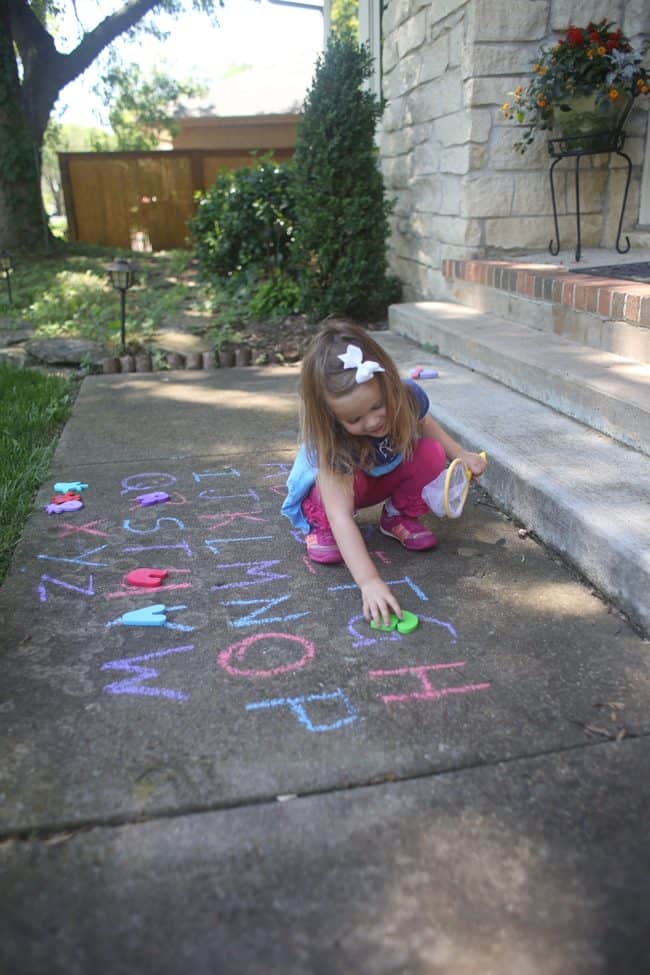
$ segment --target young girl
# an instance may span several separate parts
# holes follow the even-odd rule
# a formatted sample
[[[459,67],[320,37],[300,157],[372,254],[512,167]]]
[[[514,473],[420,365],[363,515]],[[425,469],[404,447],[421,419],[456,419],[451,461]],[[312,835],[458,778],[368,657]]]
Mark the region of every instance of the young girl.
[[[400,603],[380,577],[353,517],[358,510],[384,502],[379,524],[380,531],[414,552],[430,549],[438,544],[435,537],[418,519],[429,510],[422,497],[422,489],[444,469],[447,459],[461,458],[474,477],[483,473],[487,464],[480,455],[463,450],[428,413],[429,401],[423,389],[411,380],[401,380],[393,360],[367,332],[351,323],[330,320],[313,340],[303,360],[300,382],[303,442],[287,482],[288,495],[281,509],[296,527],[307,533],[307,552],[312,561],[322,563],[345,563],[361,591],[365,619],[388,625],[391,611],[402,618]]]

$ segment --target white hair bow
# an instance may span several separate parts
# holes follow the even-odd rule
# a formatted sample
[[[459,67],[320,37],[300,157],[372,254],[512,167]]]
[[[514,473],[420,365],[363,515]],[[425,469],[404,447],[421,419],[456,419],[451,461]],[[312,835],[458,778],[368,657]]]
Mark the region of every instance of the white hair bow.
[[[345,369],[352,368],[356,368],[355,381],[360,384],[369,381],[375,372],[385,372],[384,368],[380,366],[377,362],[370,360],[363,361],[363,356],[362,351],[358,346],[349,344],[344,354],[338,355],[338,357],[342,362]]]

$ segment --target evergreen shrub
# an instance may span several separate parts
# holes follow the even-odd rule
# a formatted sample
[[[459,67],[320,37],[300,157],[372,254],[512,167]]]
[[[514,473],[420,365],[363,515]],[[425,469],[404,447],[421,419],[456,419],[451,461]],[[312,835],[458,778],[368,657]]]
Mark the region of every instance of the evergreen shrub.
[[[399,283],[387,277],[386,241],[389,233],[388,216],[393,206],[386,200],[375,144],[375,130],[383,109],[382,103],[364,84],[371,74],[372,60],[368,50],[346,33],[330,38],[325,54],[318,59],[313,82],[307,95],[298,129],[293,166],[295,205],[295,241],[292,249],[301,295],[301,309],[315,319],[331,314],[344,314],[359,318],[370,316],[399,297]]]
[[[200,268],[205,277],[229,278],[252,270],[264,275],[287,265],[294,224],[294,206],[289,163],[279,164],[265,158],[239,170],[221,172],[210,189],[201,197],[196,215],[189,223]]]

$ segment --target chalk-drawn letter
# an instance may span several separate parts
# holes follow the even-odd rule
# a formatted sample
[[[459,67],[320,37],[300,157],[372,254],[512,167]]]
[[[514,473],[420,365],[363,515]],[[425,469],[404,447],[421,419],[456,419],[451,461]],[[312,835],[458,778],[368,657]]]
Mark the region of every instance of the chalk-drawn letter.
[[[156,519],[156,523],[153,527],[145,528],[136,528],[131,525],[131,519],[125,519],[123,522],[123,529],[129,532],[139,534],[146,534],[155,532],[160,529],[160,525],[164,522],[173,522],[179,529],[184,530],[185,526],[183,522],[177,518],[169,516],[164,516]]]
[[[121,485],[122,489],[120,493],[124,495],[134,491],[152,491],[159,488],[175,484],[177,479],[173,476],[169,474],[158,472],[147,472],[128,476],[122,480]]]
[[[241,475],[239,471],[232,467],[217,471],[213,471],[193,472],[192,476],[195,482],[199,483],[203,480],[208,478],[225,477],[240,477]]]
[[[262,623],[271,623],[292,621],[310,614],[310,611],[306,611],[283,616],[263,617],[258,615],[275,605],[282,603],[291,597],[290,593],[278,597],[267,599],[237,600],[226,601],[221,604],[225,606],[241,606],[261,604],[260,608],[234,621],[229,621],[228,625],[235,628],[241,628],[246,626],[255,625]]]
[[[277,559],[272,560],[225,564],[218,564],[215,568],[221,570],[228,570],[242,568],[246,569],[245,575],[256,578],[250,581],[238,581],[226,583],[220,583],[212,587],[210,591],[218,591],[233,588],[247,587],[273,581],[289,578],[289,574],[282,574],[266,571],[271,565],[276,565],[283,560]]]
[[[94,585],[94,580],[91,574],[88,578],[88,587],[85,589],[48,575],[44,574],[41,578],[40,582],[37,588],[39,595],[39,602],[46,602],[48,599],[48,593],[45,584],[48,582],[68,590],[73,591],[85,596],[95,596]]]
[[[100,546],[81,553],[76,557],[59,557],[43,554],[38,555],[38,559],[56,561],[93,567],[105,567],[110,564],[86,560],[86,556],[91,555],[108,547],[108,542]]]
[[[135,553],[166,550],[177,549],[182,549],[189,558],[193,558],[193,554],[187,542],[184,540],[176,544],[126,547],[121,551],[131,553]]]
[[[285,706],[290,708],[295,715],[300,724],[312,733],[319,733],[336,730],[340,728],[351,724],[357,720],[359,716],[347,697],[339,688],[333,692],[309,695],[297,697],[280,698],[250,703],[246,707],[247,711],[267,709]],[[327,701],[335,701],[340,702],[344,710],[343,716],[329,723],[314,724],[308,714],[306,705]]]
[[[218,656],[218,665],[234,676],[257,677],[271,677],[301,669],[307,665],[315,656],[315,647],[313,643],[303,638],[290,634],[273,632],[269,633],[256,634],[230,646],[220,652]],[[303,654],[298,660],[269,669],[265,670],[238,667],[233,664],[233,660],[243,663],[247,653],[253,645],[262,641],[270,641],[272,640],[282,640],[297,644],[303,649]]]
[[[127,694],[162,697],[174,700],[187,700],[190,696],[183,692],[166,688],[153,687],[142,682],[159,676],[159,671],[151,667],[139,665],[143,662],[164,657],[170,654],[188,652],[194,649],[194,645],[187,645],[161,650],[135,657],[118,660],[110,661],[102,665],[101,670],[108,670],[123,671],[134,675],[103,687],[105,693],[118,694]]]
[[[274,535],[265,535],[261,536],[250,536],[231,538],[221,538],[209,539],[204,541],[205,546],[214,554],[220,554],[220,546],[222,546],[229,543],[265,540],[269,540],[273,539]]]
[[[490,683],[472,684],[443,688],[434,688],[429,681],[428,672],[448,669],[461,668],[465,666],[465,662],[452,662],[454,663],[414,666],[407,667],[391,670],[383,670],[369,671],[368,676],[374,678],[409,675],[418,679],[423,690],[404,694],[385,695],[380,698],[384,703],[403,702],[411,700],[426,701],[436,701],[445,696],[452,694],[462,694],[484,690],[490,687]]]

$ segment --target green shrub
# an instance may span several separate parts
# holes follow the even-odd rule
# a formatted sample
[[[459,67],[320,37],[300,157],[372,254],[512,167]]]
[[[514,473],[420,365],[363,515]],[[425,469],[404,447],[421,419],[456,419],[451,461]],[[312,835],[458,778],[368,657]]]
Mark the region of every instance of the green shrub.
[[[315,74],[298,127],[296,148],[293,160],[296,224],[293,258],[298,270],[302,309],[315,319],[331,313],[349,315],[359,318],[376,313],[395,293],[395,285],[386,279],[386,240],[389,233],[388,216],[392,207],[386,200],[374,142],[375,132],[383,107],[374,94],[362,86],[371,74],[372,59],[367,48],[358,46],[349,35],[330,37],[325,55],[317,61]]]
[[[299,309],[300,295],[297,283],[290,275],[278,269],[273,271],[271,275],[259,281],[250,299],[249,308],[251,318],[256,319],[282,317],[296,313]]]
[[[278,164],[264,158],[254,165],[239,170],[222,172],[200,201],[196,216],[189,224],[201,270],[205,276],[229,277],[254,268],[265,272],[286,265],[293,235],[294,213],[289,163]]]

